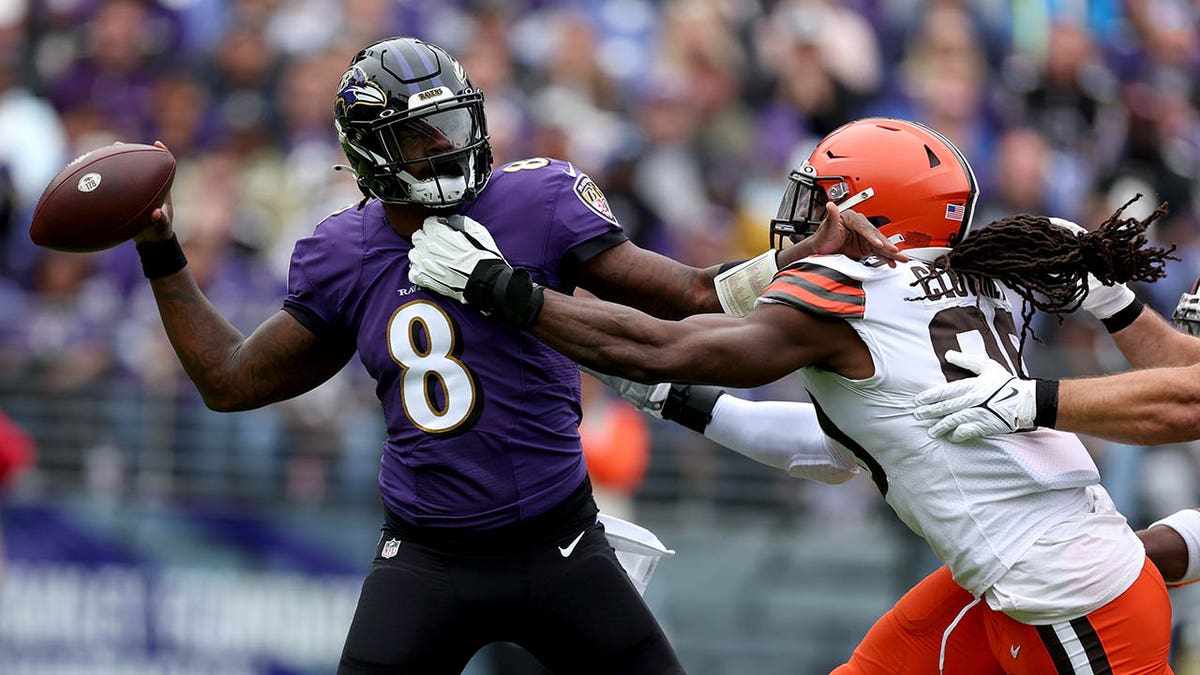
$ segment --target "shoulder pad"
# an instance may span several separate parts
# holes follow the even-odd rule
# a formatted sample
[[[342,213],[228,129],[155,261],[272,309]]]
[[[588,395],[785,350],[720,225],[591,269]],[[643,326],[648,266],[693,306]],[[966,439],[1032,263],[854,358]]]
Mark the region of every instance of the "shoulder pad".
[[[561,172],[573,177],[582,172],[568,161],[544,157],[532,157],[507,163],[500,167],[499,174],[513,174],[523,172]]]
[[[840,254],[830,255],[812,255],[796,262],[785,269],[791,269],[800,265],[804,265],[812,268],[821,267],[829,269],[856,280],[863,281],[869,280],[894,272],[881,258],[872,257],[861,260],[852,259]]]
[[[777,274],[762,296],[763,300],[785,304],[823,316],[839,318],[860,318],[864,316],[866,295],[861,274],[851,274],[858,269],[869,272],[873,270],[842,256],[821,256],[819,260],[810,257],[788,266]]]

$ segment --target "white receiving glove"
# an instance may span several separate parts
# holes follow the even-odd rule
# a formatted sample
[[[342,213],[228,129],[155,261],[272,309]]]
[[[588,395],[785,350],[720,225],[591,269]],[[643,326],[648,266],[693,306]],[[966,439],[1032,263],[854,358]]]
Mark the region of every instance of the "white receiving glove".
[[[945,354],[948,362],[975,372],[978,376],[941,385],[923,391],[915,397],[918,408],[913,413],[920,420],[941,419],[929,428],[928,433],[935,438],[947,435],[950,441],[961,442],[993,435],[1033,429],[1037,412],[1036,381],[1020,379],[989,358],[950,351]]]
[[[624,399],[634,405],[637,410],[651,415],[662,420],[662,409],[671,389],[671,383],[644,384],[616,376],[603,374],[586,367],[581,367],[582,371],[597,379],[616,392]]]
[[[1106,285],[1089,272],[1087,279],[1089,292],[1080,307],[1100,320],[1108,319],[1121,310],[1127,307],[1136,300],[1135,294],[1125,284],[1117,283]],[[1062,218],[1052,217],[1048,219],[1053,224],[1066,229],[1080,236],[1087,233],[1086,229],[1075,223]]]
[[[507,263],[490,234],[483,225],[468,217],[457,214],[449,217],[431,216],[423,221],[422,228],[412,235],[413,247],[409,253],[410,268],[408,277],[411,282],[440,294],[466,303],[463,293],[472,274],[480,262],[492,260]]]

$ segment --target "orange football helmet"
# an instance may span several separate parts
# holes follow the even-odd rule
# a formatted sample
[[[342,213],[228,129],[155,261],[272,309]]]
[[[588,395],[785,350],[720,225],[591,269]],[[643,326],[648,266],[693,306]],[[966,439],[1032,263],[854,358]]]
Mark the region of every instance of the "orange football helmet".
[[[901,250],[931,247],[949,248],[961,241],[970,228],[977,195],[976,179],[966,158],[948,139],[932,129],[918,123],[892,118],[867,118],[844,125],[824,138],[806,161],[789,175],[789,184],[775,219],[771,221],[772,246],[815,233],[825,214],[824,204],[831,200],[842,209],[852,209],[866,217]]]

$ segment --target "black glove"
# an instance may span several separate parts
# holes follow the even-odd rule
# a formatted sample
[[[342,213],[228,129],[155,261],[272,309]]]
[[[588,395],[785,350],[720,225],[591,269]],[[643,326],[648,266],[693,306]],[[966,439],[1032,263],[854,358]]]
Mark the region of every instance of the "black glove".
[[[527,329],[536,322],[544,302],[544,287],[534,282],[527,270],[512,267],[503,259],[487,259],[478,262],[467,281],[463,294],[465,303],[487,315],[494,316],[520,329]]]

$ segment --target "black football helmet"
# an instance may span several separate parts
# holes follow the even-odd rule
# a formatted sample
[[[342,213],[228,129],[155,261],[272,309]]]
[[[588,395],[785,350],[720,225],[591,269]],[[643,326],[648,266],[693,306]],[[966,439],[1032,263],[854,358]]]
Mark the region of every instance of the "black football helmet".
[[[397,37],[376,42],[356,54],[342,77],[335,100],[335,129],[362,194],[389,203],[422,205],[434,208],[452,207],[475,198],[489,180],[492,169],[492,154],[486,125],[482,92],[472,86],[461,65],[442,48],[408,37]]]

